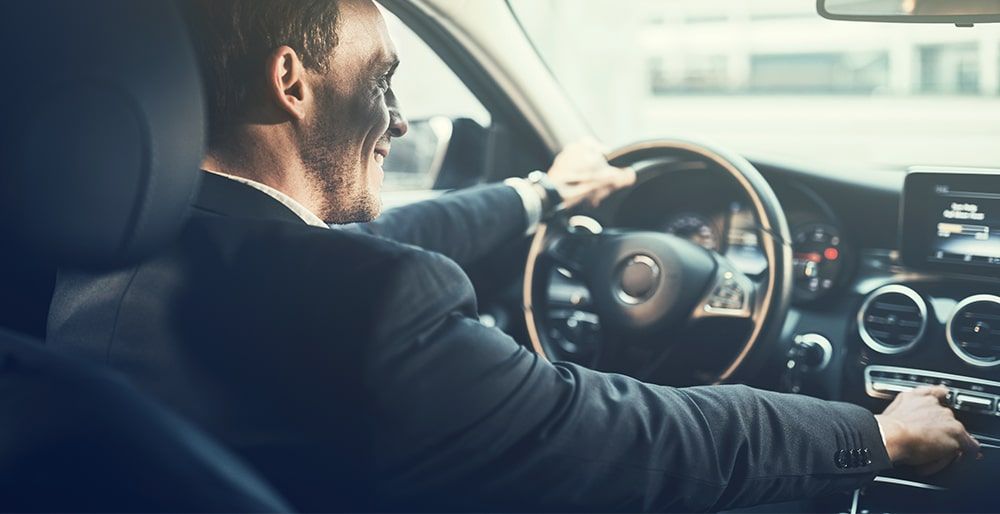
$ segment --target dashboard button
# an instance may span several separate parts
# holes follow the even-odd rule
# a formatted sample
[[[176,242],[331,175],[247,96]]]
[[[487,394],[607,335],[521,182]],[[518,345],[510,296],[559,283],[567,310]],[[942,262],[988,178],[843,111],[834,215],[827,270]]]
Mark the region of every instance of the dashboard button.
[[[908,385],[885,382],[872,382],[872,388],[877,391],[884,392],[899,393],[909,391],[915,388]]]
[[[955,404],[957,407],[969,410],[982,411],[992,411],[994,408],[994,403],[992,398],[962,393],[958,393],[955,398]]]

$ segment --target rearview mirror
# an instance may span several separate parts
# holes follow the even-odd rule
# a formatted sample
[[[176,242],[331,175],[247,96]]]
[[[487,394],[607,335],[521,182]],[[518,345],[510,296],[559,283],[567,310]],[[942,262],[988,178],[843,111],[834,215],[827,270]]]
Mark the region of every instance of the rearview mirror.
[[[970,26],[976,23],[985,23],[1000,22],[1000,0],[817,0],[818,13],[825,18],[835,20],[910,23],[953,23],[960,26]]]

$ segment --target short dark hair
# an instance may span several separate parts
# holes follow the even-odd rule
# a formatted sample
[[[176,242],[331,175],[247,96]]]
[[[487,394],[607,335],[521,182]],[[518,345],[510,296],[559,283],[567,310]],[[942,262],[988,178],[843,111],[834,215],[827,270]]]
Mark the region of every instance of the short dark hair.
[[[284,45],[294,48],[306,69],[325,72],[337,41],[338,0],[181,0],[182,9],[189,26],[205,84],[208,107],[210,146],[220,140],[245,112],[248,99],[262,84],[265,59],[275,49]]]

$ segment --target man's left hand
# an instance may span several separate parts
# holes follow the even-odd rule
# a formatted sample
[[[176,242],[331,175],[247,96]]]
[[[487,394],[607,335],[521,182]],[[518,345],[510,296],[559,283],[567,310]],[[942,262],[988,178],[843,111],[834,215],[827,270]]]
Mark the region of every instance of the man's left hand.
[[[569,208],[586,201],[595,206],[616,191],[634,185],[636,180],[635,171],[630,168],[617,168],[609,165],[602,148],[595,140],[584,140],[567,146],[556,158],[547,175],[549,179],[558,190],[563,199],[563,206]]]

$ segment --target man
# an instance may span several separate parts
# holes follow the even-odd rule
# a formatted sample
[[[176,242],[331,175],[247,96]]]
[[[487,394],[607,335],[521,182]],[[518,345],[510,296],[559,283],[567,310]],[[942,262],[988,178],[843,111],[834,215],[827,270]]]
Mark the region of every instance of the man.
[[[490,186],[390,212],[372,224],[332,231],[324,224],[366,221],[379,215],[380,168],[392,140],[407,131],[390,84],[396,55],[379,11],[370,0],[195,0],[190,15],[208,80],[211,134],[202,191],[194,203],[195,215],[174,249],[137,267],[110,273],[62,272],[52,308],[49,333],[67,349],[106,361],[237,449],[301,510],[527,509],[532,510],[705,510],[801,498],[858,487],[896,462],[934,471],[978,447],[940,400],[946,391],[928,388],[902,395],[878,418],[860,407],[733,386],[674,389],[542,360],[499,331],[478,323],[474,291],[459,265],[468,266],[531,228],[555,186],[568,201],[596,200],[635,179],[627,172],[610,169],[594,145],[578,144],[557,157],[546,181]]]

